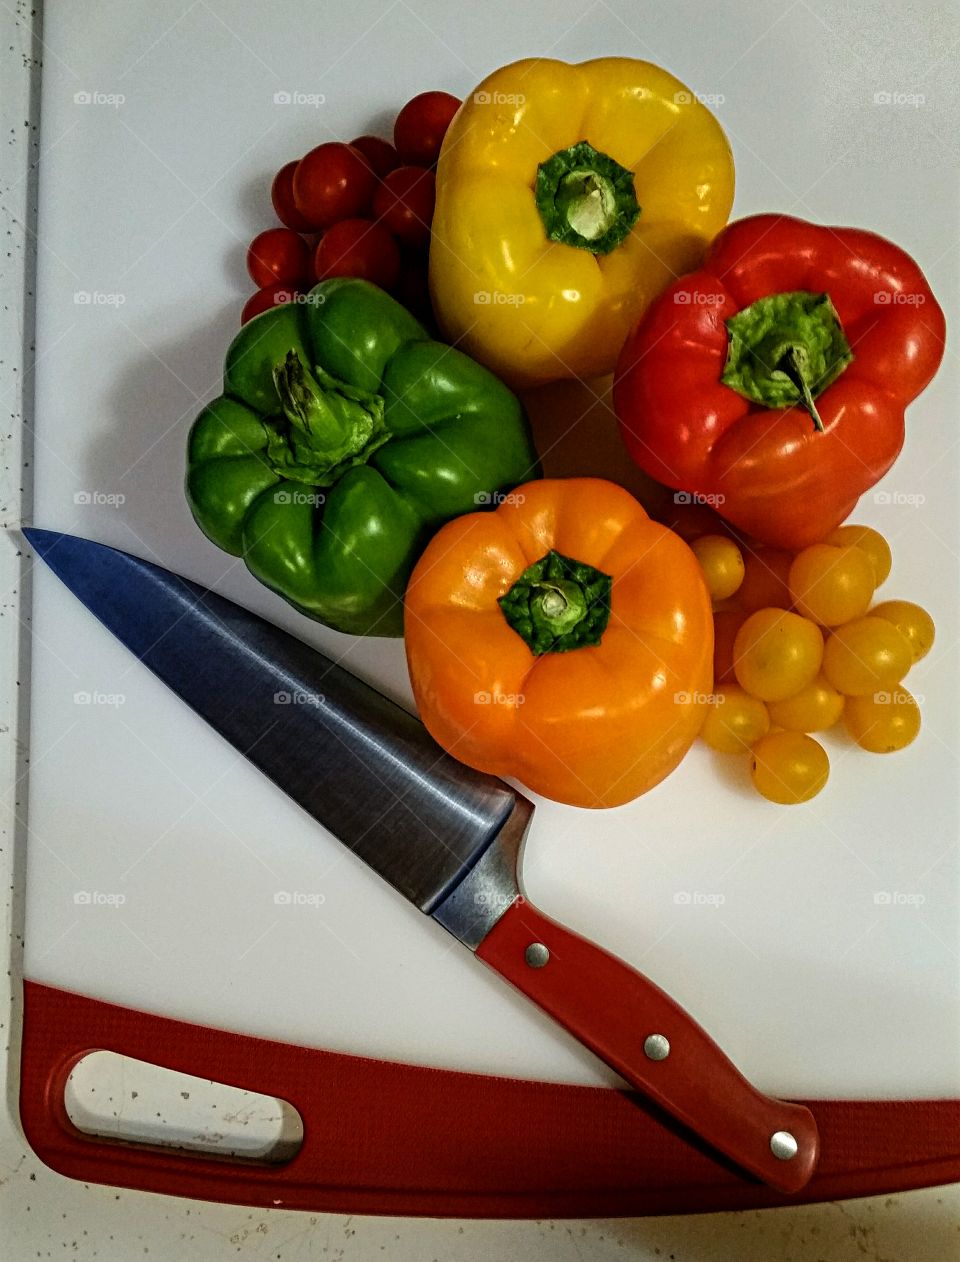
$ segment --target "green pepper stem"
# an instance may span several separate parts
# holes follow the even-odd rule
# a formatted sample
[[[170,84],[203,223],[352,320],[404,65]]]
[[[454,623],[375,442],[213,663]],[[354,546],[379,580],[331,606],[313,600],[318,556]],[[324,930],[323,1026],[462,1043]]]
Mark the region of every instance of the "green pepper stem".
[[[384,421],[384,401],[380,395],[364,391],[337,380],[319,369],[313,374],[303,364],[295,351],[290,349],[282,363],[275,366],[273,376],[283,411],[283,416],[267,418],[268,460],[276,472],[293,480],[320,486],[331,486],[349,467],[366,462],[372,453],[391,438]]]
[[[609,621],[612,578],[590,565],[572,559],[552,550],[522,573],[498,603],[507,622],[525,642],[535,656],[598,645]]]
[[[352,433],[351,419],[340,409],[332,407],[316,381],[302,363],[295,351],[290,350],[283,364],[275,368],[274,379],[284,412],[292,423],[301,428],[309,439],[312,451],[317,455],[338,450],[351,441]]]

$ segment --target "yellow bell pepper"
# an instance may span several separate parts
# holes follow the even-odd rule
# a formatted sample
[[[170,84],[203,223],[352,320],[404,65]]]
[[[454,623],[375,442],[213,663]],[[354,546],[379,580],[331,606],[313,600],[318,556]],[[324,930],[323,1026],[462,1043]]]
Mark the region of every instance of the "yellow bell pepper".
[[[464,101],[445,136],[437,171],[437,194],[430,253],[430,287],[434,307],[444,336],[516,387],[572,377],[587,379],[612,371],[624,338],[651,302],[675,278],[698,267],[709,242],[727,221],[733,199],[734,173],[730,147],[720,125],[706,106],[678,80],[656,65],[627,58],[602,58],[575,65],[540,58],[521,61],[495,71]]]

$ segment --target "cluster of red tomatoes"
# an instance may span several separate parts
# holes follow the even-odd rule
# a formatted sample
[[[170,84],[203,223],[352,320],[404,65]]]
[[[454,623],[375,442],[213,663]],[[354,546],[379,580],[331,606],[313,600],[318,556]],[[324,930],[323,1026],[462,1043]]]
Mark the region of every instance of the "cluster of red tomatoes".
[[[274,179],[271,192],[274,209],[284,227],[267,229],[254,238],[247,252],[247,269],[258,289],[242,309],[241,324],[276,304],[291,301],[315,282],[336,276],[362,277],[389,291],[419,317],[430,317],[426,262],[435,197],[435,167],[445,133],[461,101],[448,93],[433,91],[417,95],[404,106],[394,122],[394,144],[368,134],[349,143],[327,142],[282,167]]]

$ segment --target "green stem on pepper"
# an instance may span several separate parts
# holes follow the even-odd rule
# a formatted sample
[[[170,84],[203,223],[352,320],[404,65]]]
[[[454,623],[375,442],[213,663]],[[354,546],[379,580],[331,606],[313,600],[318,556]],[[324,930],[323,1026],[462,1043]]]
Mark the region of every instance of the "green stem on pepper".
[[[854,357],[833,304],[827,294],[795,290],[760,298],[725,322],[729,336],[728,354],[720,381],[751,401],[769,408],[785,408],[801,404],[808,411],[818,432],[824,432],[824,425],[814,400],[839,377]]]
[[[292,480],[318,486],[332,486],[347,468],[366,462],[375,450],[391,438],[384,421],[384,401],[380,395],[358,389],[336,379],[319,369],[313,374],[304,366],[296,352],[291,349],[282,363],[275,366],[273,374],[284,415],[265,420],[268,430],[267,459],[276,472]]]
[[[535,188],[535,200],[548,238],[601,255],[608,253],[618,246],[635,224],[640,212],[631,172],[584,140],[564,150],[559,151],[538,166]]]
[[[816,431],[823,433],[825,428],[814,401],[814,397],[805,376],[799,366],[796,348],[791,348],[780,359],[778,368],[787,375],[797,389],[799,393],[804,406],[812,418]]]
[[[525,642],[535,656],[598,645],[609,622],[611,607],[612,577],[593,567],[551,550],[522,573],[498,603],[507,623]]]

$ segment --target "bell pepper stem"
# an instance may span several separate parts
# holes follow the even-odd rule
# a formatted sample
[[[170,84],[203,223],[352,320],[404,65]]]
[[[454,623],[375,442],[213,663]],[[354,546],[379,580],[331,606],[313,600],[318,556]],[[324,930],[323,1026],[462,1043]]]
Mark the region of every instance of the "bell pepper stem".
[[[320,486],[333,485],[347,468],[367,461],[372,453],[391,438],[384,421],[384,401],[380,395],[364,391],[337,380],[321,370],[311,373],[291,349],[282,363],[274,366],[273,377],[284,415],[267,419],[268,459],[275,471],[293,480]]]
[[[522,638],[536,657],[549,652],[562,652],[599,644],[610,618],[611,577],[592,566],[572,559],[552,550],[522,573],[498,603],[507,622]]]
[[[781,359],[777,367],[788,376],[800,393],[801,401],[813,420],[815,429],[822,433],[825,429],[823,422],[816,407],[813,395],[804,373],[800,370],[796,348],[791,348]]]
[[[278,365],[274,375],[283,410],[293,424],[299,425],[309,437],[312,449],[318,453],[324,450],[336,450],[351,439],[351,429],[348,418],[340,411],[336,411],[327,401],[323,392],[294,351],[289,351],[283,365]]]
[[[535,199],[548,239],[604,255],[619,245],[633,227],[640,213],[632,172],[584,140],[553,155],[538,166],[535,190]]]
[[[854,357],[834,306],[827,294],[793,290],[761,297],[726,321],[730,343],[720,381],[750,401],[772,409],[785,409],[800,403],[811,416],[817,433],[826,429],[815,401],[841,374]]]

